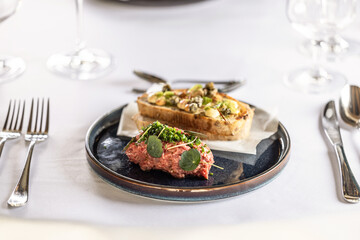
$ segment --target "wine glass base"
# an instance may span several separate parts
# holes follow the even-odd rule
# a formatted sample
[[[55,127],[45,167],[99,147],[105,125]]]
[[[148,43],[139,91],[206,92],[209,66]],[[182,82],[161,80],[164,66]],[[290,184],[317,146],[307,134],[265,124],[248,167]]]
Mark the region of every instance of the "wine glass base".
[[[86,48],[81,50],[68,53],[63,53],[52,55],[49,59],[47,63],[47,67],[53,72],[60,75],[73,79],[78,80],[87,80],[96,79],[104,76],[109,73],[112,69],[113,65],[113,61],[112,56],[102,50],[96,49],[88,49]]]
[[[25,71],[26,67],[24,60],[18,57],[4,56],[0,56],[0,83],[3,82],[9,81],[18,77]]]
[[[286,86],[294,90],[314,94],[321,93],[330,92],[341,89],[347,82],[347,80],[345,76],[339,73],[331,71],[326,71],[322,69],[316,71],[310,68],[305,68],[297,70],[290,73],[284,78],[284,82]]]

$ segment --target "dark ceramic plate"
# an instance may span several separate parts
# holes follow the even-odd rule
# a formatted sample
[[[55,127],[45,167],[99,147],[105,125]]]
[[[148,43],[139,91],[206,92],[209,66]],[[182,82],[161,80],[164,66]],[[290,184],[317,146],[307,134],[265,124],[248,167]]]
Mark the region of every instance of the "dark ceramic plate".
[[[179,5],[188,4],[205,1],[206,0],[116,0],[122,3],[129,4],[144,6],[175,6]]]
[[[264,185],[274,178],[284,167],[289,159],[290,147],[290,139],[287,131],[283,125],[279,123],[278,130],[275,134],[259,143],[257,148],[262,150],[257,156],[244,154],[239,154],[239,158],[242,162],[228,159],[225,154],[229,152],[214,151],[214,160],[218,166],[222,166],[224,170],[212,167],[211,169],[212,175],[210,175],[208,180],[194,178],[176,179],[166,173],[157,170],[153,170],[145,172],[140,169],[139,166],[130,162],[125,154],[122,150],[130,139],[116,136],[120,117],[125,106],[116,109],[100,118],[89,128],[86,138],[86,150],[88,162],[98,175],[111,184],[124,190],[142,196],[158,199],[183,202],[194,202],[216,200],[231,197],[254,190]],[[255,165],[248,164],[243,162],[250,162],[250,158],[254,158]]]

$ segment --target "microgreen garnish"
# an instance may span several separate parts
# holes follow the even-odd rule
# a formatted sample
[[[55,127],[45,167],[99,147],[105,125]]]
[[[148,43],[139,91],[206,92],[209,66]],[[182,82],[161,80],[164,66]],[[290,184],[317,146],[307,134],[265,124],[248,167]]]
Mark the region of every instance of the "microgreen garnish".
[[[182,153],[181,158],[181,159],[179,162],[179,167],[186,171],[191,171],[196,169],[200,162],[201,156],[198,150],[193,148],[189,150]]]
[[[152,127],[153,126],[151,126],[147,128],[145,132],[143,132],[143,133],[138,140],[137,143],[141,142],[140,141],[147,133]]]
[[[160,136],[165,129],[166,128],[165,125],[158,135],[159,138]]]
[[[135,142],[136,138],[137,137],[133,137],[127,144],[124,148],[123,150],[126,151],[124,150],[128,150],[127,149],[130,145],[131,143]]]
[[[220,114],[220,115],[223,119],[224,121],[228,123],[228,120],[227,119],[219,109],[217,109]]]
[[[186,143],[181,144],[172,146],[172,147],[167,148],[167,150],[179,147],[183,146],[190,145],[197,140],[197,136],[193,141]]]
[[[223,102],[216,102],[218,103],[214,105],[213,108],[217,109],[221,107],[222,103]]]
[[[211,164],[205,161],[203,161],[201,162],[212,166],[213,166],[222,170],[224,170],[224,168],[214,164],[215,163]]]
[[[183,131],[189,134],[203,138],[206,138],[207,136],[208,135],[199,132],[187,130],[185,130]]]
[[[211,165],[222,170],[224,170],[224,168],[216,165],[214,164]]]
[[[151,156],[155,158],[160,158],[162,155],[163,151],[162,147],[162,143],[160,139],[156,136],[154,135],[150,135],[147,141],[147,151],[149,154]]]

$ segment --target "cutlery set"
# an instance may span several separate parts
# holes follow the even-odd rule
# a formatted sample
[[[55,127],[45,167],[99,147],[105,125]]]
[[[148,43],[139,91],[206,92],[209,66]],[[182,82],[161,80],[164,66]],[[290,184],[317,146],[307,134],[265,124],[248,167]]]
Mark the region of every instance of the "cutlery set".
[[[28,149],[25,165],[21,176],[8,201],[8,205],[11,207],[17,207],[24,206],[28,201],[30,165],[35,144],[46,140],[48,136],[49,126],[49,114],[50,110],[49,99],[46,100],[42,99],[41,102],[38,98],[35,102],[32,98],[30,110],[27,130],[24,137],[25,141],[30,142]],[[5,143],[8,140],[19,138],[21,135],[23,125],[25,109],[25,101],[21,102],[14,101],[10,101],[3,129],[0,133],[0,156]]]
[[[338,161],[339,166],[342,191],[342,195],[345,201],[351,203],[357,203],[360,199],[360,188],[352,172],[346,157],[341,136],[339,124],[336,109],[335,102],[332,100],[327,103],[322,113],[322,124],[323,130],[334,150]],[[340,114],[343,121],[359,129],[360,121],[360,88],[356,86],[352,86],[346,85],[342,91],[339,103],[340,107]]]
[[[230,92],[242,86],[247,82],[244,78],[234,80],[212,81],[203,80],[189,79],[181,79],[170,81],[168,81],[158,76],[156,76],[152,74],[146,73],[142,71],[134,70],[133,73],[141,79],[151,83],[170,84],[182,83],[185,84],[205,84],[211,82],[212,82],[216,85],[219,85],[218,90],[219,92],[226,93]],[[132,91],[136,93],[143,93],[147,91],[145,89],[133,88]]]

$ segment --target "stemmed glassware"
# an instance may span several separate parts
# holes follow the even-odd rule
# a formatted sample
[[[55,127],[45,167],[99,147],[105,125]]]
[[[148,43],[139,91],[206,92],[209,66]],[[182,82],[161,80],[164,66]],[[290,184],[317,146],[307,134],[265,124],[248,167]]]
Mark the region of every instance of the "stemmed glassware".
[[[285,79],[286,85],[290,87],[304,92],[317,93],[335,90],[340,88],[346,83],[346,79],[342,74],[328,70],[320,66],[319,61],[319,55],[322,53],[324,46],[335,49],[335,46],[341,47],[345,47],[338,34],[338,30],[349,24],[353,20],[356,6],[356,0],[287,0],[287,16],[293,27],[302,34],[309,40],[314,63],[313,66],[296,70],[287,75]]]
[[[1,55],[0,58],[0,82],[11,80],[17,77],[23,73],[26,67],[25,63],[22,58],[9,56]],[[0,3],[0,22],[3,22],[15,13],[19,4],[20,0],[1,0]]]
[[[314,40],[310,40],[306,41],[302,44],[301,49],[304,52],[311,53],[312,48],[316,46],[320,47],[322,52],[324,53],[327,59],[331,60],[335,60],[340,57],[350,54],[355,54],[360,51],[360,47],[357,42],[346,40],[338,33],[353,22],[356,16],[357,0],[336,0],[334,1],[325,1],[324,6],[327,16],[323,23],[321,23],[322,26],[318,38]]]
[[[77,25],[77,32],[76,47],[73,51],[65,53],[61,53],[53,55],[48,59],[47,65],[49,69],[55,73],[77,80],[88,80],[97,78],[102,76],[110,72],[112,68],[113,64],[112,56],[104,51],[99,49],[87,48],[85,42],[83,38],[83,29],[82,25],[83,19],[82,15],[83,9],[83,0],[75,0],[76,9]]]

